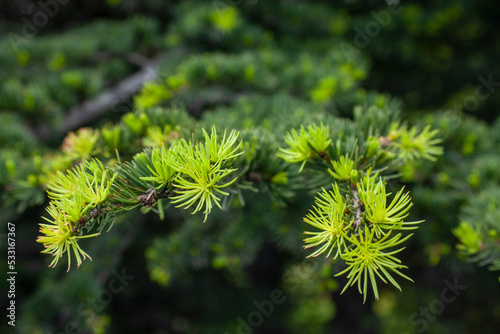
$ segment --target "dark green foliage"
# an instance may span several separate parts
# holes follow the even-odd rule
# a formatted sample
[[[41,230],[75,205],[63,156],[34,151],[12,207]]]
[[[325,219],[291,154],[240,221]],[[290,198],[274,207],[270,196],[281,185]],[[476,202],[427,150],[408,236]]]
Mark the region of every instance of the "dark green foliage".
[[[390,9],[386,2],[276,1],[181,1],[69,1],[32,39],[23,35],[24,17],[30,21],[39,7],[23,14],[21,2],[0,5],[0,165],[1,222],[15,222],[17,227],[17,327],[20,333],[71,332],[72,322],[83,333],[232,333],[258,309],[254,304],[270,299],[274,289],[284,292],[285,302],[274,305],[272,315],[263,317],[262,325],[250,328],[256,333],[471,333],[497,333],[499,312],[496,305],[499,273],[498,220],[500,127],[497,61],[499,43],[496,25],[497,4],[468,1],[403,3],[365,47],[356,47],[356,35],[377,19],[372,13]],[[276,156],[280,148],[288,149],[285,134],[312,124],[327,124],[333,144],[328,152],[333,161],[357,148],[359,154],[368,152],[390,136],[396,121],[402,121],[395,143],[411,137],[411,129],[438,129],[444,151],[437,161],[414,160],[392,165],[389,153],[379,155],[378,167],[387,178],[388,203],[404,186],[414,202],[405,221],[425,220],[396,256],[409,268],[400,271],[415,281],[411,284],[393,274],[403,293],[379,280],[377,303],[369,293],[365,306],[355,287],[340,293],[348,278],[333,276],[347,268],[342,261],[306,257],[314,251],[304,249],[304,231],[312,230],[303,220],[322,186],[331,190],[333,165],[323,166],[309,160],[300,174],[301,163],[291,164]],[[222,181],[226,183],[239,176],[226,195],[220,195],[222,211],[214,205],[204,224],[204,212],[190,215],[196,205],[184,210],[169,203],[174,189],[154,180],[152,152],[161,142],[170,146],[180,138],[201,143],[214,124],[219,135],[238,129],[243,152],[232,164],[239,169]],[[55,269],[47,268],[51,260],[36,241],[48,201],[46,190],[56,171],[63,172],[95,158],[118,177],[111,188],[115,203],[86,210],[87,221],[78,231],[83,235],[101,232],[100,237],[79,240],[79,246],[93,258],[66,274],[66,257]],[[141,70],[141,62],[163,54],[157,74],[137,95],[119,94],[115,108],[67,133],[59,131],[70,110]],[[107,292],[115,274],[123,270],[132,277],[108,302],[96,302]],[[442,292],[454,280],[467,287],[436,313]],[[410,140],[407,157],[413,157],[420,141]],[[430,319],[419,313],[422,308],[430,309]],[[0,271],[8,272],[5,261],[0,261]],[[356,48],[346,54],[345,43]],[[3,321],[0,332],[11,330]],[[92,210],[106,211],[92,218]]]

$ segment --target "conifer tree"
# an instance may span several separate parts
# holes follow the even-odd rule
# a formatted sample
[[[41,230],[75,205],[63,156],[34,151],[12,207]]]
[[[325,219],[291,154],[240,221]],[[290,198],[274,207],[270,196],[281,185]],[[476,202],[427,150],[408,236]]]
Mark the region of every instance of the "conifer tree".
[[[381,333],[420,331],[424,319],[430,333],[484,328],[484,332],[496,332],[495,294],[484,295],[484,291],[495,291],[500,263],[499,187],[498,148],[500,144],[496,62],[495,5],[463,1],[416,4],[309,1],[104,1],[68,2],[33,36],[26,36],[26,3],[32,3],[35,14],[42,2],[28,1],[0,6],[0,175],[1,221],[17,223],[19,332],[40,333],[65,331],[75,323],[83,332],[131,331],[114,318],[118,311],[148,329],[164,325],[168,332],[205,333],[235,332],[237,318],[253,313],[254,300],[267,300],[274,289],[282,290],[287,300],[263,323],[262,332],[325,333],[346,326],[344,331],[356,332],[371,326]],[[127,294],[113,295],[114,302],[95,309],[85,308],[85,301],[101,294],[113,271],[121,266],[139,278],[127,287]],[[456,279],[468,289],[432,321],[418,315],[421,307],[436,299],[444,281]],[[370,45],[360,48],[355,36],[378,24],[381,33],[370,37]],[[161,298],[145,307],[140,303],[153,294]],[[155,312],[169,319],[167,324],[154,322]],[[386,26],[380,20],[388,10],[391,15]]]

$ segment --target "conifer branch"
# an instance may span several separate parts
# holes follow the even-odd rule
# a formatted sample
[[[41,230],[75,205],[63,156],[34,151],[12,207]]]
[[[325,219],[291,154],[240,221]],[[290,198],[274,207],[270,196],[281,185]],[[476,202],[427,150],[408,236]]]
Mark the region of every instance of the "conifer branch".
[[[400,289],[399,285],[391,275],[391,272],[406,279],[412,280],[398,270],[408,267],[400,264],[400,260],[393,256],[405,248],[392,249],[410,238],[411,234],[404,237],[400,233],[390,239],[391,232],[397,230],[413,230],[423,221],[409,222],[404,221],[412,204],[410,196],[401,189],[389,204],[387,200],[386,183],[380,172],[389,174],[403,163],[416,159],[435,160],[437,155],[441,154],[442,149],[436,145],[441,141],[435,138],[437,132],[426,127],[419,134],[416,128],[399,127],[399,123],[392,123],[390,135],[368,138],[366,143],[359,143],[355,137],[347,145],[347,138],[343,144],[340,138],[336,141],[331,139],[327,127],[311,125],[307,129],[302,126],[300,132],[293,130],[284,138],[289,149],[280,148],[278,156],[290,163],[301,163],[299,173],[303,170],[308,161],[311,165],[311,169],[321,169],[328,173],[336,182],[332,185],[333,191],[325,191],[319,192],[312,210],[305,216],[304,221],[320,231],[306,231],[305,248],[318,247],[310,256],[317,256],[327,251],[327,258],[335,249],[334,260],[339,256],[348,267],[337,275],[347,274],[348,281],[342,292],[357,283],[359,291],[366,302],[367,287],[370,282],[376,300],[379,298],[377,283],[379,279]],[[325,162],[329,161],[332,168],[325,168]],[[345,191],[340,192],[339,183]]]

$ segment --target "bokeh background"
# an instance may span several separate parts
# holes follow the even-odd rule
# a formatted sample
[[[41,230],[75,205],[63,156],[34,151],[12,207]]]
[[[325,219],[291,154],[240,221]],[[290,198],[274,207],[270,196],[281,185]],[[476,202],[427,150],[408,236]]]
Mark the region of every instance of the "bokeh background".
[[[500,325],[499,273],[488,267],[500,258],[500,130],[499,3],[494,1],[382,1],[216,0],[212,1],[96,0],[0,1],[0,238],[2,278],[7,270],[7,221],[16,224],[16,328],[9,327],[5,315],[0,323],[1,333],[442,333],[497,333]],[[140,115],[157,116],[172,105],[185,109],[192,117],[217,124],[273,128],[293,117],[317,111],[351,119],[353,107],[359,103],[398,110],[409,124],[429,124],[440,130],[445,153],[437,162],[419,164],[402,170],[402,180],[414,199],[412,218],[426,219],[402,255],[414,283],[401,281],[403,293],[390,287],[382,288],[381,300],[363,302],[355,288],[339,294],[346,280],[332,276],[337,268],[328,260],[306,261],[301,238],[304,227],[301,219],[313,200],[310,193],[296,188],[283,195],[270,188],[268,194],[246,195],[246,205],[227,212],[216,211],[203,225],[202,218],[169,208],[165,221],[152,213],[133,212],[119,219],[112,231],[84,244],[93,261],[67,272],[64,264],[52,270],[36,238],[46,202],[47,169],[65,168],[80,159],[107,154],[94,148],[92,130],[77,132],[83,148],[72,146],[69,133],[82,127],[110,130],[111,124],[121,124],[126,137],[114,144],[125,158],[163,137],[142,128]],[[480,261],[470,261],[455,247],[459,240],[453,233],[462,221],[482,227]],[[259,310],[277,289],[284,297],[270,309]],[[0,280],[0,309],[7,310],[7,281]],[[110,134],[102,145],[111,145]]]

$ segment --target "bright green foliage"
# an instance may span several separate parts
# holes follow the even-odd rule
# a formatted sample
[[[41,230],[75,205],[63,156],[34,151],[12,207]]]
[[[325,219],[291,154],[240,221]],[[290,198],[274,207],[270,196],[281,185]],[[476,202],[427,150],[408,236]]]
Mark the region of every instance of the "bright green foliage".
[[[332,76],[330,76],[320,80],[316,88],[311,91],[311,97],[313,101],[319,102],[323,102],[328,101],[331,97],[335,95],[337,88],[338,83],[338,79]]]
[[[459,250],[468,255],[472,255],[475,254],[481,250],[481,240],[482,236],[481,233],[473,228],[470,223],[463,221],[453,231],[454,235],[458,238],[461,243],[456,246]]]
[[[310,225],[322,231],[319,232],[311,232],[309,231],[303,232],[307,235],[313,235],[303,240],[307,245],[305,248],[315,247],[320,245],[322,246],[308,256],[310,257],[319,255],[328,250],[327,256],[328,258],[335,248],[337,249],[333,258],[335,260],[345,247],[345,241],[346,231],[352,226],[352,221],[347,226],[344,217],[346,209],[346,204],[344,198],[341,194],[337,184],[333,186],[333,191],[327,191],[324,189],[319,193],[315,200],[316,206],[305,216],[304,221]]]
[[[99,235],[98,233],[83,236],[82,228],[87,222],[86,217],[95,218],[96,214],[94,210],[99,210],[102,203],[108,199],[111,186],[117,175],[106,169],[100,161],[92,160],[77,166],[66,175],[60,172],[55,175],[52,181],[48,186],[48,194],[51,201],[47,211],[53,220],[45,219],[52,224],[40,224],[40,232],[44,235],[39,237],[37,241],[44,244],[44,253],[48,253],[54,256],[51,266],[55,266],[65,252],[68,256],[68,271],[71,263],[71,249],[77,260],[77,266],[81,264],[82,260],[80,254],[85,258],[89,257],[78,245],[78,239],[91,237]]]
[[[223,32],[228,32],[232,30],[238,26],[238,19],[239,13],[237,9],[229,6],[225,7],[226,8],[211,11],[209,16],[212,24],[219,30]]]
[[[366,177],[358,186],[360,200],[364,203],[366,219],[372,224],[377,236],[380,237],[380,234],[385,234],[384,230],[391,230],[402,229],[400,230],[417,229],[415,225],[423,221],[413,222],[404,222],[403,219],[407,217],[409,209],[412,207],[411,199],[408,193],[403,194],[404,189],[399,190],[392,200],[390,204],[387,203],[387,197],[391,194],[386,194],[386,190],[384,182],[380,179],[377,183],[374,177]]]
[[[116,175],[107,170],[99,160],[95,159],[77,166],[65,175],[59,171],[48,186],[49,190],[47,191],[49,198],[56,201],[60,201],[65,198],[71,198],[75,196],[81,196],[83,201],[91,207],[93,207],[107,199],[111,185],[116,177]]]
[[[307,128],[301,127],[298,133],[294,129],[285,136],[285,141],[290,147],[290,149],[286,149],[280,148],[278,156],[284,159],[285,161],[293,163],[298,162],[302,162],[300,170],[304,168],[306,161],[311,158],[316,154],[320,154],[324,152],[331,142],[329,138],[329,128],[322,124],[319,127],[313,124],[308,126]]]
[[[68,262],[68,272],[71,264],[71,252],[72,250],[77,260],[77,265],[80,266],[83,256],[83,260],[91,257],[82,250],[78,244],[78,239],[87,238],[99,235],[98,233],[84,236],[75,233],[75,229],[74,222],[68,220],[68,215],[52,203],[47,209],[47,211],[53,220],[43,217],[51,224],[40,224],[40,232],[44,235],[38,237],[37,242],[44,244],[45,249],[41,253],[51,254],[54,258],[49,266],[55,267],[62,256],[67,252]]]
[[[47,192],[51,201],[47,210],[52,218],[52,225],[42,224],[40,230],[44,236],[39,237],[38,242],[43,243],[46,248],[45,252],[56,257],[50,265],[55,266],[62,255],[67,252],[69,258],[72,249],[79,266],[82,261],[81,254],[84,259],[89,256],[79,247],[77,239],[97,236],[99,233],[83,235],[83,227],[88,232],[96,229],[100,232],[106,227],[111,228],[117,215],[141,205],[147,208],[158,207],[159,213],[163,216],[163,206],[162,199],[167,198],[178,207],[188,208],[194,206],[193,214],[204,209],[205,221],[214,204],[220,208],[221,195],[229,196],[228,192],[221,190],[236,182],[237,176],[231,179],[227,177],[238,169],[227,166],[243,153],[241,142],[237,143],[239,133],[233,131],[227,136],[226,131],[220,140],[214,126],[210,135],[204,130],[205,143],[189,143],[182,139],[173,142],[169,149],[165,144],[137,153],[130,164],[120,164],[115,167],[105,167],[101,161],[94,159],[78,165],[64,174],[58,171],[49,184]],[[123,119],[128,124],[135,115],[128,114]],[[139,119],[150,119],[144,114],[139,114]]]
[[[310,256],[317,256],[325,252],[328,258],[332,253],[334,260],[340,257],[348,267],[339,274],[347,273],[348,281],[343,291],[357,282],[359,291],[366,299],[368,283],[372,286],[375,299],[379,299],[377,279],[401,289],[390,273],[409,279],[398,270],[405,268],[394,255],[404,248],[392,249],[409,239],[412,234],[402,237],[401,233],[389,239],[391,232],[397,230],[414,230],[421,221],[405,221],[413,204],[408,193],[404,193],[404,188],[398,191],[390,201],[383,175],[391,176],[392,171],[396,170],[407,161],[425,158],[432,161],[443,150],[435,145],[441,140],[435,138],[437,131],[430,131],[427,127],[418,134],[416,127],[409,131],[395,122],[386,127],[387,134],[379,133],[381,138],[368,137],[367,143],[360,149],[355,138],[327,138],[328,131],[314,131],[324,126],[309,125],[307,132],[303,126],[298,134],[294,129],[284,138],[290,149],[280,149],[278,156],[289,162],[301,162],[300,172],[307,161],[311,163],[311,170],[321,170],[328,173],[333,179],[332,190],[323,190],[318,193],[313,207],[303,220],[317,230],[306,231],[305,248],[317,247]],[[365,117],[378,117],[377,110],[371,110]],[[415,143],[408,144],[410,138],[415,139]],[[360,118],[359,126],[363,126],[363,119]]]
[[[345,261],[348,267],[343,273],[349,271],[349,281],[344,290],[358,281],[358,288],[366,301],[367,284],[368,273],[375,297],[378,300],[378,292],[376,282],[376,276],[386,283],[381,273],[394,285],[399,289],[399,286],[386,271],[393,270],[401,276],[407,278],[395,269],[406,268],[396,263],[400,261],[390,255],[395,254],[403,249],[384,253],[379,250],[393,247],[407,240],[411,234],[399,241],[401,234],[391,239],[387,239],[392,230],[405,229],[417,229],[414,225],[422,222],[403,222],[411,205],[408,194],[402,195],[403,189],[395,196],[391,204],[387,206],[385,186],[383,180],[375,181],[376,177],[370,176],[368,172],[361,182],[356,184],[350,183],[350,188],[342,192],[338,184],[333,184],[333,191],[323,190],[316,199],[316,205],[304,219],[305,222],[322,231],[318,232],[305,231],[305,234],[314,236],[303,239],[306,244],[305,248],[320,247],[309,256],[318,256],[328,250],[327,257],[336,249],[333,260],[340,256]],[[360,288],[363,280],[363,289]]]
[[[435,161],[437,156],[441,155],[443,153],[443,149],[437,145],[442,142],[440,138],[434,138],[438,135],[438,130],[430,130],[430,126],[426,126],[419,134],[417,128],[413,127],[409,129],[405,126],[401,126],[396,129],[396,124],[393,130],[389,136],[390,140],[394,141],[394,146],[398,149],[398,153],[404,161],[410,161],[423,158],[428,160]]]
[[[163,144],[161,147],[154,147],[151,153],[151,157],[152,167],[148,165],[148,168],[153,175],[153,176],[143,177],[139,178],[144,181],[151,181],[156,184],[160,184],[155,188],[159,189],[164,187],[169,184],[177,178],[178,172],[174,170],[168,162],[167,159],[169,151]]]
[[[364,295],[364,301],[366,301],[367,289],[368,282],[369,280],[374,293],[375,299],[379,299],[377,284],[377,277],[385,283],[388,281],[400,290],[399,284],[395,281],[390,272],[395,273],[400,276],[411,281],[411,279],[400,272],[399,269],[408,267],[401,265],[401,261],[395,257],[393,255],[403,250],[404,248],[384,252],[384,250],[397,246],[404,242],[413,235],[411,234],[401,239],[401,233],[389,239],[390,232],[380,239],[374,238],[374,229],[366,229],[354,237],[348,239],[354,247],[347,249],[341,257],[347,264],[347,268],[343,271],[337,274],[337,276],[347,273],[348,282],[344,288],[343,291],[357,282],[359,292]]]
[[[238,135],[235,131],[232,131],[226,140],[226,132],[221,141],[218,142],[215,126],[210,137],[204,129],[205,145],[200,144],[196,145],[189,143],[182,139],[174,144],[170,150],[171,154],[167,158],[168,163],[172,166],[173,169],[181,174],[174,182],[174,186],[177,188],[176,195],[171,197],[173,203],[180,207],[188,208],[198,201],[193,213],[200,211],[205,207],[205,220],[210,212],[214,203],[221,209],[220,200],[216,193],[227,196],[230,194],[220,189],[230,186],[237,179],[235,178],[226,182],[222,181],[230,174],[237,170],[225,168],[228,162],[244,152],[240,151],[241,143],[235,146]]]
[[[139,179],[146,181],[151,181],[159,185],[155,188],[159,189],[164,187],[168,184],[172,182],[177,177],[177,173],[167,162],[168,151],[163,144],[161,147],[155,147],[151,152],[151,160],[153,167],[148,166],[148,168],[154,176],[144,176]]]
[[[175,139],[177,132],[168,125],[163,128],[156,126],[152,126],[147,129],[146,134],[143,140],[143,146],[147,147],[151,147],[160,146],[169,141]]]
[[[345,156],[341,156],[338,161],[334,161],[330,162],[332,163],[333,170],[329,169],[328,172],[329,170],[330,175],[336,179],[345,181],[350,179],[351,178],[351,174],[353,170],[354,165],[354,161]]]
[[[143,113],[127,113],[122,119],[123,121],[134,134],[139,135],[141,135],[147,131],[152,124],[147,114]]]
[[[69,158],[74,159],[80,159],[84,160],[88,159],[96,153],[95,149],[96,143],[99,137],[99,131],[88,128],[83,128],[74,133],[69,133],[62,145],[62,149]]]
[[[226,140],[226,133],[225,131],[221,141],[219,143],[218,139],[215,126],[212,126],[212,134],[209,136],[207,132],[203,129],[202,129],[205,139],[205,148],[206,156],[209,156],[211,163],[225,163],[226,161],[230,161],[238,156],[244,152],[240,152],[241,146],[241,141],[239,145],[235,145],[238,139],[239,134],[233,129]]]
[[[165,85],[157,84],[152,82],[148,82],[143,87],[140,95],[137,95],[134,99],[137,108],[141,109],[145,109],[156,105],[160,102],[166,100],[170,98],[172,94]]]

